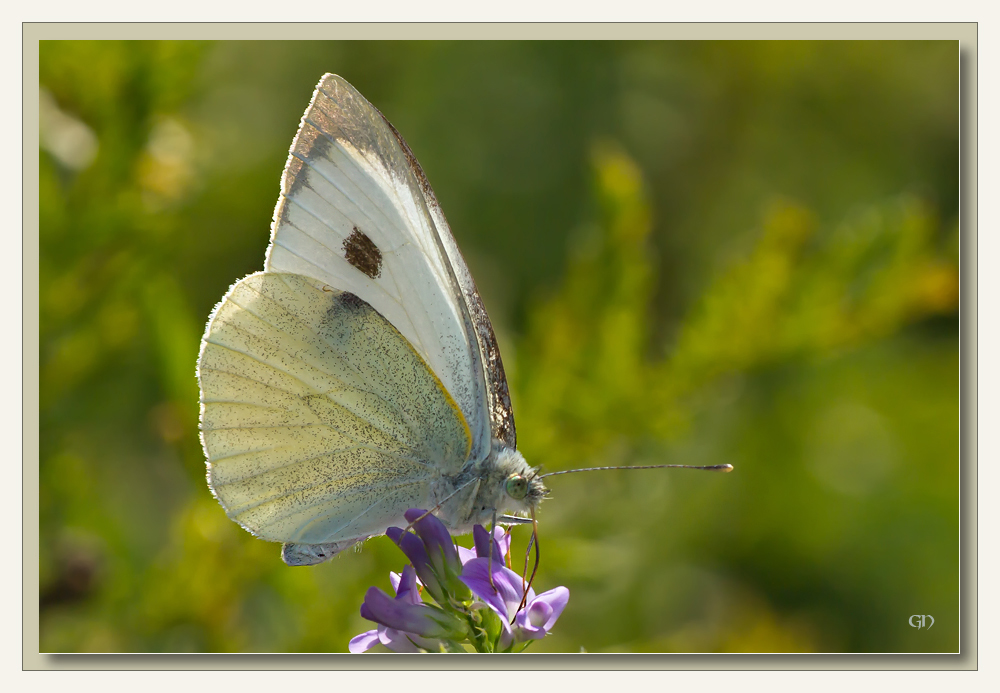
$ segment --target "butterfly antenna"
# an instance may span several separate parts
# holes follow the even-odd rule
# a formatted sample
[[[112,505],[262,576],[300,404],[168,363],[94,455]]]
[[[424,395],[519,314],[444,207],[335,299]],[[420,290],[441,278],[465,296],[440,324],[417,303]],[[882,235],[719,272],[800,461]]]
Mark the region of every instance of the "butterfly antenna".
[[[732,472],[733,466],[729,464],[702,466],[675,464],[661,464],[659,465],[621,466],[612,466],[584,468],[551,472],[540,475],[539,478],[543,478],[556,475],[580,472],[610,470],[629,470],[650,469],[673,468],[691,469],[722,472]]]
[[[522,582],[523,594],[522,599],[515,614],[515,619],[517,613],[521,611],[526,606],[528,591],[532,584],[538,569],[540,561],[540,551],[537,536],[537,522],[532,510],[532,516],[533,532],[526,553],[524,571],[525,575],[527,572],[528,558],[529,558],[532,545],[534,545],[536,560],[530,577],[525,585],[524,578],[522,574]],[[514,620],[513,618],[510,623],[513,624]]]

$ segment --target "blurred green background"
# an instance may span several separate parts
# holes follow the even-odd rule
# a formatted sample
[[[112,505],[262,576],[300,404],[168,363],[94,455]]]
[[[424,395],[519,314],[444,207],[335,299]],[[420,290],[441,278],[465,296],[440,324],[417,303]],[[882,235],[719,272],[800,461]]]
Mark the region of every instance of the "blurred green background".
[[[366,587],[389,589],[388,570],[400,570],[404,557],[383,537],[317,568],[287,568],[276,545],[257,540],[228,520],[206,487],[194,371],[200,337],[209,312],[233,281],[262,267],[281,170],[315,83],[325,71],[341,73],[402,132],[431,180],[493,318],[509,375],[522,453],[545,471],[608,464],[734,464],[732,475],[672,470],[570,475],[551,479],[552,497],[541,506],[539,591],[567,585],[572,599],[553,633],[530,650],[538,652],[956,652],[959,606],[958,43],[949,42],[42,42],[40,49],[41,652],[219,651],[344,652],[350,637],[371,627],[357,613]],[[932,630],[909,627],[911,614],[933,614]],[[515,552],[524,551],[528,530],[515,530]]]

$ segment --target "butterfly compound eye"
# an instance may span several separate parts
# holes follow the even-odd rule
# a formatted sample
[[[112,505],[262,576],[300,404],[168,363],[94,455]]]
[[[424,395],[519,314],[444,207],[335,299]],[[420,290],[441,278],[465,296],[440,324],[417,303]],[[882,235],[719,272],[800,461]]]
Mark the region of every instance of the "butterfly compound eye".
[[[523,476],[517,475],[512,475],[507,478],[505,486],[506,493],[512,498],[516,500],[522,500],[527,496],[528,488],[528,482]]]

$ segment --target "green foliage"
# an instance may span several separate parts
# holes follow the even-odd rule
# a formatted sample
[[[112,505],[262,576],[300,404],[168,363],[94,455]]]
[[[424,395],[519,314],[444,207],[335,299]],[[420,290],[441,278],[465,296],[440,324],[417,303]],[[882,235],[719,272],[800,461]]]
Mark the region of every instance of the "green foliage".
[[[369,628],[358,612],[364,590],[401,566],[396,549],[381,538],[317,568],[285,568],[275,545],[256,540],[227,519],[207,488],[197,430],[195,362],[204,319],[230,283],[261,267],[281,166],[312,87],[325,70],[341,73],[380,108],[406,137],[435,187],[497,328],[511,385],[522,453],[547,470],[610,464],[734,464],[728,476],[685,471],[607,472],[554,477],[540,517],[541,585],[567,585],[573,596],[555,631],[532,651],[956,651],[958,643],[958,45],[932,42],[592,43],[349,43],[43,42],[40,48],[42,107],[40,163],[41,651],[345,651],[350,637]],[[934,629],[917,631],[905,622],[914,612],[934,615]],[[515,531],[514,557],[523,555],[527,538]]]

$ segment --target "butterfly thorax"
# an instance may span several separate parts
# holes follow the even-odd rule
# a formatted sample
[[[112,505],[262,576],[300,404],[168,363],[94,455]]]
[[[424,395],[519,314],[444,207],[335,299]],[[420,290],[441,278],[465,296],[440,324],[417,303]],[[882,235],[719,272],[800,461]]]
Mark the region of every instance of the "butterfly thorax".
[[[438,515],[454,535],[468,533],[475,524],[487,526],[496,517],[506,514],[529,516],[548,492],[536,470],[526,462],[520,452],[494,440],[491,454],[482,461],[471,464],[456,476],[443,478],[438,493],[450,489],[451,493],[467,484],[469,492],[459,491],[450,501],[444,502]]]

